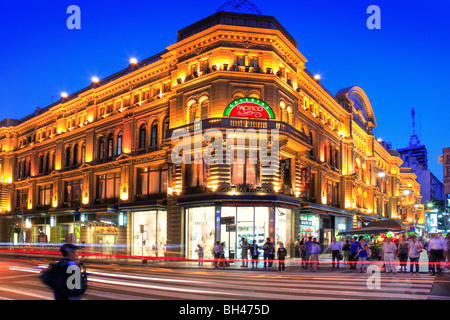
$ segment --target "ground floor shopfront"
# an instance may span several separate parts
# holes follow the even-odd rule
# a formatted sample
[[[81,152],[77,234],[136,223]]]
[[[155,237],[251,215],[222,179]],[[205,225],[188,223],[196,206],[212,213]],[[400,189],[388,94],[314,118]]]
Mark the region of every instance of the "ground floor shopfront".
[[[241,251],[242,237],[250,244],[254,241],[258,245],[261,259],[263,252],[262,247],[268,237],[277,249],[282,242],[288,251],[288,256],[294,256],[294,244],[296,240],[311,237],[317,238],[323,251],[327,250],[332,238],[340,232],[351,230],[353,221],[351,213],[327,211],[325,207],[318,209],[309,204],[299,203],[297,198],[291,203],[264,201],[234,201],[183,203],[175,202],[175,209],[180,215],[179,224],[174,225],[173,212],[164,206],[142,206],[138,208],[124,208],[116,207],[112,209],[91,210],[54,213],[49,212],[45,215],[24,216],[24,243],[47,243],[60,244],[68,242],[75,243],[83,247],[82,251],[107,255],[120,254],[138,257],[162,257],[173,255],[193,259],[197,258],[197,245],[203,246],[205,259],[212,259],[214,243],[218,241],[225,244],[225,256],[229,259],[242,259]],[[17,217],[10,217],[7,221],[7,237],[3,237],[5,242],[16,244],[23,243],[21,231],[22,219]],[[180,236],[174,237],[174,230],[180,226],[175,233]]]

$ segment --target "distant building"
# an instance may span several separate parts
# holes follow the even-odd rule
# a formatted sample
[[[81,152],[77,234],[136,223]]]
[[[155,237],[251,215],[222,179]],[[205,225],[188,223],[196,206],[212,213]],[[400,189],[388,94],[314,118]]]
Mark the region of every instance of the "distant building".
[[[402,168],[410,168],[413,173],[417,176],[417,180],[420,185],[420,193],[422,197],[422,204],[424,204],[426,209],[444,211],[445,203],[445,197],[443,191],[443,184],[428,168],[427,150],[425,145],[421,144],[418,137],[415,133],[414,118],[414,110],[412,107],[411,112],[413,127],[413,133],[410,137],[408,147],[396,149],[403,161]]]

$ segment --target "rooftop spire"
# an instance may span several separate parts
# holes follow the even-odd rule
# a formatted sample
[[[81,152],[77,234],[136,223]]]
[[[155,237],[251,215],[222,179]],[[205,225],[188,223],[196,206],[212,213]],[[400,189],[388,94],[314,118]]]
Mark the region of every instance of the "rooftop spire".
[[[412,128],[412,134],[409,141],[409,146],[420,145],[420,142],[418,137],[415,132],[415,111],[413,106],[411,106],[411,110]]]

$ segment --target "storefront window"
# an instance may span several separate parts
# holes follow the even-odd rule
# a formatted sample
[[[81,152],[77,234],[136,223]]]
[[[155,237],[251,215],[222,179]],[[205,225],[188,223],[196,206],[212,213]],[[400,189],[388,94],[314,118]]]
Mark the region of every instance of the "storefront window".
[[[292,243],[291,228],[292,210],[283,208],[275,208],[275,215],[276,218],[275,223],[275,244],[278,249],[280,243],[283,243],[283,246],[288,249],[288,255],[290,255],[289,249],[290,249]]]
[[[149,211],[147,212],[137,212],[133,213],[133,255],[150,256],[164,256],[166,251],[167,229],[167,211]]]
[[[50,229],[50,225],[41,224],[39,225],[33,225],[32,230],[31,238],[31,242],[36,243],[46,243],[49,241]]]
[[[187,244],[187,251],[186,253],[188,258],[197,258],[196,249],[199,243],[203,247],[204,253],[204,259],[213,259],[213,251],[215,239],[215,207],[211,206],[212,207],[201,207],[189,208],[186,210],[187,214],[187,235],[188,239]]]
[[[346,217],[335,217],[335,238],[340,232],[344,232],[352,229],[352,220]]]
[[[267,237],[269,237],[269,207],[222,207],[221,217],[226,217],[235,216],[235,227],[231,226],[221,225],[221,242],[226,242],[225,252],[225,256],[230,259],[242,259],[240,247],[242,242],[241,239],[245,238],[249,244],[252,244],[254,239],[260,248],[260,252],[262,255],[262,247]]]
[[[301,214],[300,216],[299,229],[299,237],[302,238],[306,238],[310,237],[310,236],[314,238],[319,239],[319,217],[318,215],[306,214]]]

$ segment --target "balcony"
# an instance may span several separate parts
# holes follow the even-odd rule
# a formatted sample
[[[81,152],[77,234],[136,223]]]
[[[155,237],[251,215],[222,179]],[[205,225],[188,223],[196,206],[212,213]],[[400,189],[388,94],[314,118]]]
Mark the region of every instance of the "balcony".
[[[233,118],[225,117],[227,118],[213,118],[205,119],[176,128],[167,130],[166,139],[171,137],[173,133],[181,133],[187,131],[191,134],[200,129],[204,130],[213,128],[222,129],[267,129],[268,131],[278,129],[281,134],[285,134],[293,138],[310,145],[311,138],[306,135],[285,122],[279,121],[259,119]]]

